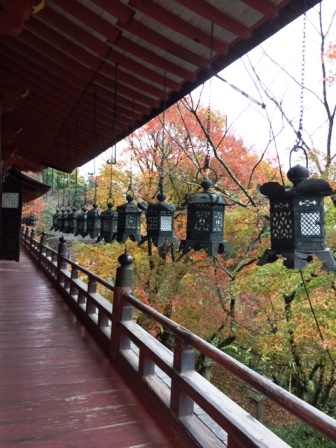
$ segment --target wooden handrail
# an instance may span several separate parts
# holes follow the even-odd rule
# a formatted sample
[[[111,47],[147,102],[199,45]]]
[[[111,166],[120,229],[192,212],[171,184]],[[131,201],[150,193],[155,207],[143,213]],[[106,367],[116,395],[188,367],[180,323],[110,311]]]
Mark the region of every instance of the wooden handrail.
[[[140,311],[141,311],[160,325],[204,355],[214,361],[219,365],[232,373],[242,381],[257,390],[271,400],[290,413],[322,433],[333,441],[336,441],[336,421],[322,412],[275,384],[270,380],[262,376],[238,361],[224,353],[220,350],[188,330],[141,302],[130,294],[124,294],[123,299]]]
[[[255,389],[284,409],[324,435],[336,443],[336,421],[219,350],[204,340],[138,300],[130,292],[130,288],[115,286],[61,254],[38,242],[27,234],[22,236],[22,241],[33,258],[41,268],[55,283],[70,305],[96,337],[110,356],[117,362],[121,359],[126,360],[136,373],[160,398],[175,417],[198,442],[202,446],[225,446],[229,448],[258,447],[268,448],[273,447],[284,448],[289,446],[285,443],[202,377],[194,369],[194,354],[196,350],[233,374],[242,381]],[[173,352],[169,350],[137,324],[132,318],[133,307],[143,313],[174,335],[175,341]],[[207,421],[197,415],[196,405],[200,406],[206,414],[217,423],[219,429],[224,429],[228,436],[216,437],[207,425]],[[95,290],[97,283],[114,293],[113,306]],[[77,277],[79,272],[87,278],[85,282]]]

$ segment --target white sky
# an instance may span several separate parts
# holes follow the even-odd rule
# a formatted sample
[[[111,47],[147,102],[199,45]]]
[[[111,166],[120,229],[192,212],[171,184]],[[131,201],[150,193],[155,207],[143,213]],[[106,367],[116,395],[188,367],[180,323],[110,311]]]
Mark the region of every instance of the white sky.
[[[282,71],[281,67],[291,74],[299,83],[301,79],[303,27],[303,17],[300,17],[241,59],[222,71],[219,75],[257,100],[261,100],[260,96],[245,67],[249,57],[259,75],[277,98],[281,100],[285,110],[295,122],[297,130],[300,111],[300,87],[289,79]],[[279,132],[282,127],[283,121],[276,111],[272,102],[263,97],[262,101],[266,103],[266,110],[253,103],[226,84],[216,78],[212,78],[211,83],[207,83],[211,89],[211,107],[227,115],[229,125],[233,125],[234,135],[242,137],[246,145],[253,146],[257,152],[263,151],[269,141],[269,125],[266,119],[266,112],[272,117],[272,121],[275,131]],[[320,96],[321,91],[320,39],[318,29],[318,16],[319,6],[307,12],[305,72],[305,86]],[[317,148],[324,149],[326,140],[325,116],[319,102],[313,95],[306,92],[304,96],[304,109],[303,120],[304,136],[307,142]],[[292,129],[288,126],[278,136],[276,140],[278,152],[285,169],[288,168],[289,153],[294,144],[296,139]],[[329,26],[332,15],[336,9],[336,0],[322,0],[323,19],[325,23],[325,30]],[[108,151],[96,158],[96,171],[109,158]],[[94,170],[91,162],[82,167],[79,174],[83,175]],[[336,41],[336,21],[328,37],[328,41]],[[202,103],[207,105],[209,94],[206,87],[203,91]],[[336,87],[330,90],[333,106],[336,99]],[[275,146],[271,146],[266,153],[271,156],[276,154]],[[279,65],[278,67],[271,63],[265,53]],[[196,89],[194,95],[198,94],[201,89]]]

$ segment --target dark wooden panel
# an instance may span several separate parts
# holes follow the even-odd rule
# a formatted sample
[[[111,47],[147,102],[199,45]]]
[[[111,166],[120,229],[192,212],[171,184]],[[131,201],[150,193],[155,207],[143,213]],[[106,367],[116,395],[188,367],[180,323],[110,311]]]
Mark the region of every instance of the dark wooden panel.
[[[171,425],[165,425],[160,419],[160,412],[150,399],[139,395],[105,356],[84,328],[76,319],[53,287],[29,260],[23,250],[20,264],[0,261],[0,444],[2,448],[23,446],[27,448],[78,448],[91,448],[144,446],[149,447],[182,447],[181,442]]]

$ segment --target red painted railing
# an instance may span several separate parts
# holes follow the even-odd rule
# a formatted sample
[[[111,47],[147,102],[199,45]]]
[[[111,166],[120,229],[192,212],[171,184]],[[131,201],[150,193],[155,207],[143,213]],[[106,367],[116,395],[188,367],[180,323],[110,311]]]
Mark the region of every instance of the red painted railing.
[[[43,244],[43,236],[40,243],[26,233],[22,237],[23,244],[41,268],[53,281],[74,311],[84,322],[108,354],[117,362],[126,363],[163,403],[199,446],[238,448],[248,447],[283,448],[289,446],[268,429],[215,387],[194,370],[194,351],[198,351],[277,404],[336,443],[336,421],[273,383],[217,349],[210,344],[141,302],[131,295],[131,286],[124,281],[115,286],[87,270],[65,256],[66,248],[65,243],[60,243],[58,253]],[[174,351],[169,350],[137,324],[132,317],[133,308],[140,311],[174,335]],[[97,292],[98,283],[109,291],[113,291],[113,305]],[[121,265],[120,272],[131,267]]]

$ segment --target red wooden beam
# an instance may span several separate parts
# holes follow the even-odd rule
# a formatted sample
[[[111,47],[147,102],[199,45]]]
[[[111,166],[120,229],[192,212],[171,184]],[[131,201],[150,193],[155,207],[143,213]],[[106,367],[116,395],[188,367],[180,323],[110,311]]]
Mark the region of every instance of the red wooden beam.
[[[188,62],[198,67],[207,67],[209,64],[209,60],[199,55],[193,51],[187,49],[169,39],[157,32],[142,24],[134,19],[124,28],[124,29],[154,46],[171,54],[183,61]]]
[[[250,29],[231,17],[224,13],[220,11],[209,3],[202,0],[175,0],[179,3],[196,13],[202,17],[206,18],[215,24],[231,32],[241,38],[248,38],[251,33]]]
[[[274,18],[278,15],[279,9],[280,8],[276,5],[267,0],[242,0],[243,2],[244,3],[250,6],[254,9],[260,12],[267,18]]]
[[[101,61],[97,56],[95,56],[84,48],[80,47],[62,35],[57,31],[49,27],[44,23],[40,21],[33,22],[29,21],[25,26],[25,29],[52,45],[56,48],[61,49],[64,53],[95,71],[97,70]]]
[[[207,48],[210,48],[211,39],[210,34],[203,31],[160,5],[152,0],[130,0],[129,4],[133,5],[138,10],[165,26],[179,33],[195,42],[199,43]],[[227,51],[228,47],[227,43],[217,40],[219,39],[214,38],[212,43],[214,51],[224,54]]]
[[[120,30],[110,22],[109,22],[88,8],[81,4],[76,1],[62,0],[53,0],[53,2],[67,13],[70,14],[83,23],[88,26],[94,31],[106,37],[106,38],[110,43],[114,43],[117,39],[119,34],[120,34]]]
[[[96,38],[96,37],[84,30],[64,16],[49,8],[47,8],[42,12],[43,18],[53,29],[57,29],[63,36],[67,36],[77,43],[80,48],[86,48],[101,58],[105,58],[105,57],[109,50],[109,46]]]

